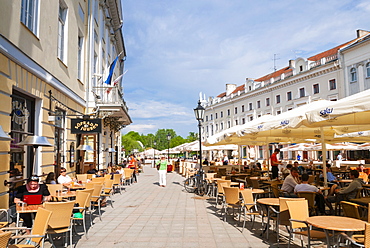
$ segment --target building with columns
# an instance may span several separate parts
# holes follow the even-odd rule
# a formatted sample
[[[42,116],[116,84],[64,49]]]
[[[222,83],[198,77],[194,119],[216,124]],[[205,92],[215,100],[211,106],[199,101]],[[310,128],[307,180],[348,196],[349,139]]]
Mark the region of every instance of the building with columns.
[[[299,58],[289,61],[287,66],[256,79],[246,78],[245,83],[241,85],[231,84],[226,84],[226,90],[215,97],[202,98],[202,104],[206,108],[204,121],[202,129],[202,137],[207,138],[221,131],[237,125],[241,125],[264,115],[278,115],[284,112],[316,100],[323,99],[334,101],[361,91],[370,87],[370,32],[358,29],[356,38],[333,48],[307,58]],[[262,159],[266,146],[252,147],[244,146],[241,157],[250,158],[250,147],[253,152],[253,158]],[[280,155],[288,159],[295,159],[296,153],[286,152]],[[305,159],[313,158],[314,155],[307,152],[300,155]],[[272,152],[272,147],[267,148]],[[231,156],[231,150],[228,155]]]
[[[100,169],[105,168],[109,162],[115,163],[120,160],[118,151],[121,151],[120,129],[132,122],[128,113],[128,109],[124,100],[121,82],[124,72],[124,64],[126,53],[122,31],[123,15],[120,0],[66,0],[54,1],[25,0],[21,1],[0,1],[0,15],[3,20],[0,24],[0,103],[0,124],[5,132],[11,137],[12,141],[0,141],[0,208],[6,208],[13,203],[13,193],[16,186],[20,185],[32,174],[43,175],[54,171],[58,177],[61,167],[66,167],[68,174],[84,173],[91,163]],[[41,146],[36,149],[31,145],[19,146],[19,142],[24,141],[27,136],[44,136],[51,146]],[[78,150],[80,145],[91,145],[92,151]]]

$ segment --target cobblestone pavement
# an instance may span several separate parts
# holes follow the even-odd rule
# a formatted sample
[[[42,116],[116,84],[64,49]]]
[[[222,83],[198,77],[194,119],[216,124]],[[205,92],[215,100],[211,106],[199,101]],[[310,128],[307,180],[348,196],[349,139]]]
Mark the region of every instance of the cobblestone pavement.
[[[145,166],[144,171],[138,178],[138,182],[126,187],[126,190],[113,196],[113,209],[109,204],[103,208],[102,221],[95,217],[93,226],[89,227],[87,240],[83,234],[82,227],[77,225],[78,235],[73,235],[74,246],[80,248],[103,247],[151,248],[160,247],[182,247],[186,248],[199,247],[205,248],[210,247],[277,247],[275,234],[271,234],[269,241],[261,237],[261,226],[260,222],[255,223],[253,231],[251,228],[251,222],[247,222],[247,227],[241,234],[241,225],[235,226],[235,221],[230,218],[225,222],[220,218],[219,212],[214,205],[214,200],[206,197],[198,197],[193,194],[185,192],[182,185],[184,178],[175,172],[167,174],[167,187],[158,187],[158,177],[156,169]],[[287,247],[287,239],[281,239],[279,247]],[[50,246],[47,241],[45,247]],[[295,244],[290,247],[299,247]]]

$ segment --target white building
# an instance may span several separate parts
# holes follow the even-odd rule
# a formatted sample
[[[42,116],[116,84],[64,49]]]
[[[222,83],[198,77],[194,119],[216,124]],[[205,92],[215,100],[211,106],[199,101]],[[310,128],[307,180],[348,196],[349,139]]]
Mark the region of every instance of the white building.
[[[370,65],[369,32],[358,29],[356,38],[338,46],[308,58],[298,58],[290,61],[288,66],[256,79],[246,78],[244,85],[226,84],[226,91],[213,98],[203,99],[202,104],[206,109],[202,132],[203,140],[221,131],[237,125],[240,125],[266,114],[277,115],[315,100],[324,99],[334,101],[355,93],[370,87]],[[263,158],[263,147],[255,147],[259,151],[256,158]],[[283,158],[293,158],[294,154],[286,153]],[[310,154],[304,153],[302,158],[309,158]],[[248,157],[244,149],[243,157]]]

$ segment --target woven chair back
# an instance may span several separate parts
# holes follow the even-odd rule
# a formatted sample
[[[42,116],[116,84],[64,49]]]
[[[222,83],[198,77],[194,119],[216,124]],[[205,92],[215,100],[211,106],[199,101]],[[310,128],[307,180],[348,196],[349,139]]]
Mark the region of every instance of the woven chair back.
[[[37,213],[35,218],[34,223],[32,230],[32,234],[35,235],[45,235],[48,225],[48,224],[53,212],[49,210],[41,208],[38,208]],[[32,241],[38,244],[42,241],[42,238],[40,237],[38,238],[32,238]]]
[[[103,185],[99,184],[94,184],[94,190],[92,194],[91,201],[95,202],[99,200],[100,196],[102,191]]]
[[[46,184],[47,187],[49,191],[52,195],[56,195],[56,191],[58,190],[62,191],[63,187],[63,185],[61,184]]]
[[[88,178],[87,175],[88,174],[77,174],[76,176],[78,181],[86,182]]]
[[[357,219],[361,219],[358,207],[359,205],[355,203],[345,201],[341,201],[340,203],[343,211],[343,215],[346,217],[354,218]]]
[[[70,226],[72,213],[75,201],[69,201],[67,202],[45,202],[44,204],[44,208],[51,211],[56,214],[52,215],[49,221],[49,228],[54,229],[68,228]]]
[[[86,192],[84,192],[80,190],[78,191],[76,191],[76,198],[75,203],[78,204],[79,207],[83,207],[83,209],[79,209],[80,212],[83,213],[85,209],[88,205],[87,202],[89,199],[90,194]]]
[[[289,201],[306,201],[305,198],[290,198],[280,197],[279,200],[279,206],[280,210],[279,219],[281,225],[289,226],[290,225],[290,221],[289,220],[291,217],[290,211],[289,211],[287,203]],[[307,212],[308,210],[308,204],[307,206]]]
[[[239,195],[239,189],[236,187],[230,187],[224,186],[223,188],[225,199],[226,204],[235,204],[239,203],[240,200]]]
[[[105,181],[105,177],[94,177],[96,178],[92,178],[92,182],[97,183],[103,184]]]
[[[113,177],[113,185],[119,185],[120,184],[121,176],[123,175],[119,174],[114,174]]]
[[[293,219],[304,221],[306,221],[309,216],[308,205],[308,201],[304,199],[305,200],[297,201],[292,201],[290,200],[286,201],[286,205],[287,205],[289,210],[290,218]],[[292,229],[301,228],[303,228],[307,226],[303,223],[297,222],[292,221],[291,224]]]
[[[217,185],[218,193],[224,193],[223,190],[223,183],[225,187],[226,185],[227,187],[230,186],[231,181],[229,180],[217,180]]]
[[[11,232],[6,232],[0,231],[0,248],[6,248],[8,247],[8,243],[11,235],[13,233]]]
[[[243,203],[246,204],[245,207],[246,207],[248,211],[249,210],[253,207],[255,206],[251,205],[247,205],[249,204],[254,204],[254,200],[253,196],[252,189],[243,189],[245,190],[241,190],[242,200],[243,198]]]

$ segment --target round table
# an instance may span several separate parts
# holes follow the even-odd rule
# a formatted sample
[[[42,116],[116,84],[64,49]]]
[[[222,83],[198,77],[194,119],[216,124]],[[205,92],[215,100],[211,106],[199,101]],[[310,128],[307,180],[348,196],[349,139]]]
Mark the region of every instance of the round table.
[[[365,230],[365,223],[364,221],[352,218],[339,216],[315,216],[311,217],[309,217],[306,221],[313,226],[320,228],[321,228],[325,231],[327,243],[327,248],[331,247],[330,242],[330,237],[328,231],[329,230],[343,232],[350,232],[361,231]]]
[[[278,206],[280,205],[279,200],[279,198],[261,198],[257,200],[257,203],[265,205],[274,206]]]
[[[365,230],[365,223],[364,221],[352,218],[340,216],[314,216],[309,218],[308,217],[307,222],[313,226],[324,229],[329,230],[339,231],[346,232],[362,231]]]

